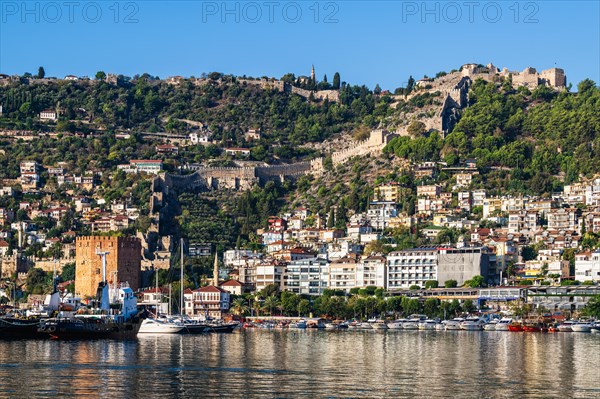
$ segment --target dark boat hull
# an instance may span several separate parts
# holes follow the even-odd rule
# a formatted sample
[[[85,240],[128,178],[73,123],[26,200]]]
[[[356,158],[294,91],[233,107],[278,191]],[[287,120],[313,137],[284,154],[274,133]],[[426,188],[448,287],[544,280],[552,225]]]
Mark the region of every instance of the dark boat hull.
[[[37,331],[40,326],[40,318],[32,319],[20,319],[9,317],[0,317],[0,339],[21,339],[40,338],[44,336]]]
[[[70,319],[51,319],[42,324],[39,331],[48,334],[51,338],[58,339],[74,339],[78,340],[97,339],[131,340],[136,338],[139,330],[141,326],[142,320],[136,317],[130,321],[119,323],[110,321],[98,320],[85,320],[85,321]]]
[[[224,324],[222,325],[208,325],[208,328],[209,326],[208,332],[219,333],[230,333],[239,325],[237,324]]]
[[[210,332],[210,327],[209,325],[199,324],[186,324],[184,329],[180,332],[183,334],[201,334]]]

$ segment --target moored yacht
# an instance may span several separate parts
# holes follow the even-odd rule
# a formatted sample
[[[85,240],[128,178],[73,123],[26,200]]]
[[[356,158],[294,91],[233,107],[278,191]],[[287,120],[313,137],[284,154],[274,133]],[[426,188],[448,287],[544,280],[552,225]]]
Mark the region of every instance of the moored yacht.
[[[419,330],[435,330],[438,323],[437,321],[429,319],[428,319],[419,323],[418,326]]]
[[[467,317],[460,325],[460,326],[462,330],[473,331],[479,331],[483,329],[484,322],[478,317]]]
[[[387,325],[389,329],[393,329],[395,330],[402,329],[403,327],[403,323],[407,321],[406,319],[400,319],[390,322],[388,322]]]
[[[496,326],[499,322],[499,320],[498,319],[494,319],[484,325],[483,328],[486,331],[494,331],[496,330]]]
[[[592,324],[588,322],[577,322],[571,326],[572,331],[575,332],[582,332],[587,333],[591,332],[592,326]]]
[[[445,330],[461,330],[461,326],[462,322],[466,319],[460,318],[453,318],[455,319],[445,321]]]
[[[572,326],[576,323],[573,321],[566,321],[564,322],[558,326],[558,330],[561,332],[571,332],[573,331]]]
[[[513,321],[513,319],[508,317],[503,317],[505,318],[500,319],[495,326],[495,331],[507,331],[509,330],[509,326]]]
[[[169,322],[169,321],[153,318],[148,318],[143,321],[139,331],[140,334],[148,333],[149,334],[173,334],[182,332],[186,327],[181,323]]]
[[[405,330],[418,330],[419,326],[419,319],[409,319],[404,322],[403,321],[402,328]]]
[[[372,329],[381,330],[387,330],[388,328],[387,324],[382,320],[378,320],[370,324]]]

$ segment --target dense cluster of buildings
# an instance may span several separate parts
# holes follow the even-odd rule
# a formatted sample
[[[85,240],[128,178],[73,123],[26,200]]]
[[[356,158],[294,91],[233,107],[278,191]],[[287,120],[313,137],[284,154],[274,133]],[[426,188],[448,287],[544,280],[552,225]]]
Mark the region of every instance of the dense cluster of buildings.
[[[451,192],[445,192],[441,185],[418,185],[415,214],[409,215],[401,211],[404,199],[411,195],[412,190],[394,182],[375,187],[374,199],[365,213],[352,214],[345,228],[326,228],[326,219],[303,208],[269,219],[269,229],[259,230],[265,250],[263,255],[241,250],[227,251],[224,264],[233,272],[232,277],[244,284],[246,290],[260,290],[271,283],[283,290],[312,295],[321,294],[325,288],[348,290],[374,285],[390,291],[424,286],[431,279],[441,286],[448,281],[455,281],[459,286],[477,276],[482,276],[487,284],[500,284],[514,278],[526,280],[536,285],[556,283],[568,279],[591,283],[600,282],[600,249],[592,252],[581,251],[581,244],[586,232],[600,233],[600,179],[568,186],[561,192],[546,198],[536,197],[488,196],[485,190],[469,190],[471,183],[465,176],[477,173],[475,162],[470,160],[463,166],[454,168],[457,183]],[[428,239],[431,244],[424,247],[396,250],[384,230],[400,227]],[[373,241],[391,245],[393,251],[386,255],[364,251]],[[438,240],[438,234],[453,228],[461,234],[453,240]],[[424,163],[414,167],[422,173],[437,165]],[[565,250],[575,250],[574,259],[565,259]],[[522,256],[525,247],[534,250],[534,256]]]

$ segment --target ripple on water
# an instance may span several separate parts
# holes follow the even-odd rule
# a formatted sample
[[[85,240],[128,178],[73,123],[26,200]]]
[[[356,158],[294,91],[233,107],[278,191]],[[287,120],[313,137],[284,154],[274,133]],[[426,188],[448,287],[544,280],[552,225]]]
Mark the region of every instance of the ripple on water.
[[[133,342],[99,341],[86,342],[22,341],[0,342],[0,397],[61,397],[68,396],[135,397],[308,397],[343,398],[408,397],[445,397],[510,398],[521,396],[534,398],[561,397],[600,398],[600,337],[589,334],[539,334],[472,332],[386,332],[358,331],[336,332],[312,331],[247,331],[221,335],[141,337]]]

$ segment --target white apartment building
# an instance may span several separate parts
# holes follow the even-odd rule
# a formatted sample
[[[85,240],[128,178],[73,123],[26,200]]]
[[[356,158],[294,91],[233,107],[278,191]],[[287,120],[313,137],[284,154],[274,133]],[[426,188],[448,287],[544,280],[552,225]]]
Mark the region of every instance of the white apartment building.
[[[424,286],[425,282],[429,280],[437,280],[437,248],[415,248],[392,252],[387,257],[387,262],[388,272],[386,289],[392,289],[409,288],[413,285]]]
[[[384,288],[386,287],[387,269],[386,257],[379,255],[372,255],[367,257],[363,257],[357,265],[356,268],[356,287],[361,287],[374,286]]]
[[[329,261],[319,258],[313,258],[311,259],[306,259],[290,262],[286,269],[284,283],[284,289],[293,292],[300,294],[317,295],[321,295],[324,289],[328,288],[329,276]]]
[[[600,250],[596,250],[593,252],[585,252],[575,255],[575,279],[582,282],[587,281],[591,281],[596,282],[600,281]]]
[[[267,286],[273,284],[282,289],[284,288],[283,281],[284,283],[284,276],[286,269],[285,264],[275,261],[268,261],[257,264],[254,270],[255,288],[257,292],[263,289]]]
[[[332,289],[340,289],[349,292],[352,288],[356,287],[357,265],[358,263],[356,259],[345,257],[331,262],[329,266],[329,279],[328,286]]]

